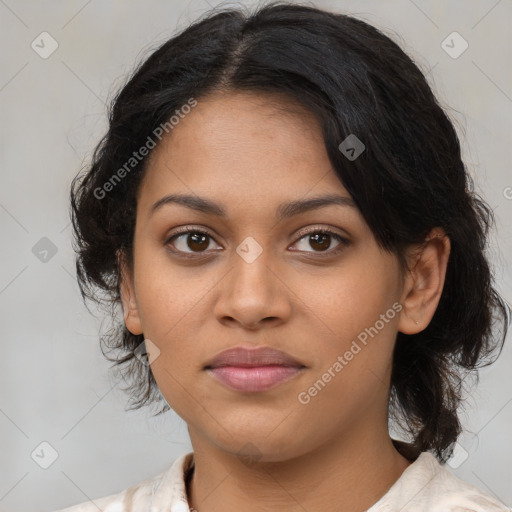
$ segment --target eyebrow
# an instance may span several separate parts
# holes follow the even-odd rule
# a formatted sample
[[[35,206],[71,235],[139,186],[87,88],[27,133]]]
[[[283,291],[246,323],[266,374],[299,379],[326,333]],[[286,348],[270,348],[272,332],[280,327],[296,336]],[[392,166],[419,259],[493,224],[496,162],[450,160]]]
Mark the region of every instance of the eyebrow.
[[[299,214],[326,206],[335,205],[358,209],[352,198],[333,194],[309,198],[304,200],[296,200],[280,204],[276,211],[277,219],[282,220]],[[192,195],[176,194],[169,194],[156,201],[151,208],[149,214],[150,216],[165,205],[174,204],[178,204],[203,213],[217,216],[223,218],[227,217],[226,210],[220,205],[207,199]]]

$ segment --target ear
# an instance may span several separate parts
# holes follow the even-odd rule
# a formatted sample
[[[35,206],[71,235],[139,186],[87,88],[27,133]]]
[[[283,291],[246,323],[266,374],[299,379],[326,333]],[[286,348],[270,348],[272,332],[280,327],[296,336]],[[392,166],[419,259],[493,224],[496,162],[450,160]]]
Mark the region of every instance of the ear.
[[[400,314],[400,319],[397,330],[406,334],[415,334],[425,329],[430,322],[436,310],[443,290],[451,246],[449,238],[442,228],[434,228],[428,235],[426,239],[422,244],[413,247],[408,256],[409,268],[406,273],[401,301],[403,308]]]
[[[139,316],[138,307],[136,302],[133,276],[129,265],[126,261],[125,254],[121,249],[117,253],[118,266],[121,274],[120,288],[125,325],[130,332],[135,335],[139,335],[143,333],[141,321]]]

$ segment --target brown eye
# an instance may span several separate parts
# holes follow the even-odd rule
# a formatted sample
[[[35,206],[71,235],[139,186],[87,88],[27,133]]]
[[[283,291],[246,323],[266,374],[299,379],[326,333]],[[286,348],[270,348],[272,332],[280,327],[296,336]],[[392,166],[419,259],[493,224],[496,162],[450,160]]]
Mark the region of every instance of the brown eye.
[[[324,233],[316,233],[309,236],[309,242],[312,247],[317,250],[324,251],[329,249],[331,242],[331,235]]]
[[[326,229],[320,230],[318,229],[304,234],[295,245],[299,248],[294,250],[301,252],[312,253],[321,256],[330,256],[338,253],[351,243],[350,241],[336,233]],[[172,236],[166,241],[165,245],[169,246],[174,253],[183,255],[185,257],[193,257],[194,254],[201,255],[211,249],[210,244],[214,239],[208,232],[196,229],[186,229]],[[222,249],[220,246],[215,249]],[[333,249],[333,243],[335,244]]]
[[[201,253],[205,251],[209,248],[212,238],[208,233],[198,230],[188,230],[173,236],[166,243],[173,246],[177,252],[189,253]]]
[[[301,239],[295,244],[299,246],[299,251],[318,253],[327,252],[330,254],[336,253],[344,247],[344,246],[349,244],[349,241],[339,235],[338,234],[328,230],[317,230],[308,233],[301,237]],[[332,247],[332,242],[339,242],[334,246],[334,250]],[[314,251],[308,251],[308,247],[314,249]],[[302,248],[300,248],[300,244],[302,244]]]

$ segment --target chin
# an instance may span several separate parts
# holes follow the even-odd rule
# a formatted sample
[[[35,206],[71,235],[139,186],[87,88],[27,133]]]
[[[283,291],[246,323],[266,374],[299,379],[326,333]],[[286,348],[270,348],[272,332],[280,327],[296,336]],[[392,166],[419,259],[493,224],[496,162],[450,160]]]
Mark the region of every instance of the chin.
[[[215,439],[214,444],[223,451],[239,458],[241,462],[248,466],[254,466],[255,464],[267,462],[284,462],[303,455],[313,447],[309,447],[307,441],[300,438],[294,432],[284,429],[278,433],[268,435],[269,429],[267,428],[264,432],[253,429],[241,430],[237,429],[236,433],[231,430],[227,427],[232,436],[225,432],[221,439]]]

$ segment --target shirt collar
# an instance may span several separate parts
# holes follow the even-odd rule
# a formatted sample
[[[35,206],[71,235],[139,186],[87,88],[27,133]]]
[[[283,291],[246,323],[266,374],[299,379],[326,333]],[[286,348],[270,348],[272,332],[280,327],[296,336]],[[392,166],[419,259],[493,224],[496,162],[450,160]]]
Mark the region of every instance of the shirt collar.
[[[416,460],[412,464],[407,467],[398,479],[390,488],[367,512],[392,512],[396,510],[405,510],[405,507],[424,492],[428,492],[429,487],[434,479],[442,468],[435,457],[430,452],[422,452]]]
[[[431,480],[436,476],[440,467],[433,455],[424,451],[411,465],[407,467],[400,477],[388,491],[367,512],[383,512],[392,511],[405,506],[419,493],[427,488]],[[188,503],[185,479],[187,474],[194,466],[193,452],[189,452],[178,457],[169,469],[165,471],[154,489],[149,512],[191,512]]]
[[[185,484],[185,476],[194,464],[193,452],[189,452],[178,457],[168,470],[164,472],[153,493],[149,512],[190,512]]]

